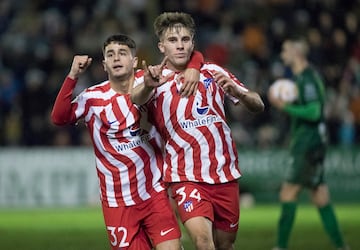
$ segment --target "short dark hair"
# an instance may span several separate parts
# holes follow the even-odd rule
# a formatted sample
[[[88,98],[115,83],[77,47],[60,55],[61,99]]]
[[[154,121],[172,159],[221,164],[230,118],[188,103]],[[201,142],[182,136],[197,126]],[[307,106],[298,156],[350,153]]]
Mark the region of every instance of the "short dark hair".
[[[154,24],[154,29],[155,33],[160,41],[162,37],[167,29],[176,27],[178,26],[183,27],[189,30],[193,38],[195,34],[195,23],[193,19],[189,14],[181,12],[164,12],[155,19]]]
[[[111,43],[115,43],[128,46],[133,56],[135,56],[136,52],[136,45],[135,41],[128,36],[123,34],[116,34],[108,37],[103,44],[103,48],[102,49],[103,53],[105,53],[105,48]]]

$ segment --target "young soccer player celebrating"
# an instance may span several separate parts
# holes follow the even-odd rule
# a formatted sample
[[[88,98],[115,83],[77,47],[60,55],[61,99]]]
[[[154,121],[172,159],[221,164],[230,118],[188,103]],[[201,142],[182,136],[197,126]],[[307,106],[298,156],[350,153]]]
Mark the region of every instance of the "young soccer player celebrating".
[[[249,90],[229,72],[220,66],[209,63],[203,64],[200,70],[200,80],[195,94],[185,98],[179,94],[179,90],[182,86],[183,82],[180,74],[185,70],[194,48],[195,23],[191,16],[185,13],[164,13],[157,17],[154,23],[155,32],[159,39],[158,47],[165,57],[162,65],[145,67],[143,83],[133,89],[132,94],[132,99],[135,103],[142,104],[146,102],[149,108],[149,114],[165,142],[165,163],[163,171],[164,181],[168,183],[177,206],[177,211],[197,249],[204,249],[208,250],[217,249],[234,249],[234,244],[238,228],[239,216],[239,192],[238,179],[241,175],[238,163],[238,155],[235,143],[232,137],[230,128],[226,121],[224,107],[224,96],[229,96],[234,103],[241,103],[253,112],[261,112],[264,108],[264,104],[258,94]]]
[[[52,121],[58,125],[74,124],[80,119],[84,119],[92,139],[100,188],[102,208],[106,227],[112,250],[125,249],[144,250],[152,248],[166,250],[170,249],[177,250],[181,249],[180,240],[180,231],[166,192],[161,181],[161,170],[163,166],[162,153],[157,145],[156,133],[152,126],[141,126],[143,123],[142,108],[132,103],[129,94],[135,79],[135,69],[137,65],[136,44],[131,38],[125,35],[112,35],[106,39],[103,45],[103,66],[108,75],[108,79],[103,82],[87,88],[73,100],[73,92],[79,76],[84,73],[93,60],[88,55],[76,55],[73,60],[71,68],[57,96],[52,112]],[[195,76],[195,80],[188,79],[188,83],[197,84],[198,76],[192,72],[187,75]],[[198,57],[193,60],[203,60]]]

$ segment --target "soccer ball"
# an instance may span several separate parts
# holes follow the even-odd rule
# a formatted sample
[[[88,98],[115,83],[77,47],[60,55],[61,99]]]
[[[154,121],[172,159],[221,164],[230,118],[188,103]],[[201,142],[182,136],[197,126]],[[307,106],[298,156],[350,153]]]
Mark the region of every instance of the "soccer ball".
[[[287,103],[289,103],[293,102],[297,99],[298,95],[298,90],[295,82],[289,79],[282,78],[277,80],[272,83],[269,89],[269,95],[276,99],[279,99]]]

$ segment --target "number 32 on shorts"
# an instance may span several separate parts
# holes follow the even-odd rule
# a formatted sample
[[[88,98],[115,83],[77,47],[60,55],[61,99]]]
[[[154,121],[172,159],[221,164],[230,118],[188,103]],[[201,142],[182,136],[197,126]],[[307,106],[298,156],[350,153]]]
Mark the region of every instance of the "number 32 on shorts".
[[[180,195],[181,197],[181,198],[178,202],[178,206],[180,206],[187,198],[187,193],[185,191],[185,187],[181,187],[176,190],[176,194]],[[189,198],[191,198],[196,199],[199,203],[201,200],[201,198],[200,193],[195,187],[190,193]]]
[[[127,234],[127,229],[124,227],[117,227],[107,226],[107,229],[110,233],[113,238],[113,239],[111,242],[111,243],[113,246],[117,246],[118,244],[119,248],[120,248],[129,246],[129,242],[126,242]],[[117,235],[122,235],[120,241],[118,240]]]

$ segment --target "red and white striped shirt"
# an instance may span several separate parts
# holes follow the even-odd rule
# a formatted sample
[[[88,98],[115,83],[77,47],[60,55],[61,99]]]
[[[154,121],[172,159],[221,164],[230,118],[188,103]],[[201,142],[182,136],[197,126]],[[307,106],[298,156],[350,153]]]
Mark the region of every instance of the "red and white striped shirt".
[[[97,173],[99,181],[102,204],[109,207],[128,206],[138,204],[145,200],[149,199],[154,192],[165,190],[160,182],[163,163],[162,153],[157,146],[156,132],[153,126],[140,126],[140,122],[144,122],[147,112],[146,107],[134,105],[130,100],[130,94],[118,94],[110,87],[110,83],[106,81],[85,90],[72,101],[70,100],[77,81],[66,78],[56,100],[53,110],[52,117],[55,123],[59,125],[74,123],[81,118],[85,120],[92,139],[96,160]]]
[[[149,111],[152,116],[153,122],[157,128],[165,142],[165,161],[163,173],[163,178],[165,182],[182,182],[186,181],[203,182],[212,184],[219,183],[225,183],[237,179],[241,176],[240,169],[238,165],[238,156],[236,146],[231,134],[230,128],[226,121],[224,106],[225,91],[215,82],[213,75],[214,71],[220,71],[230,78],[244,91],[249,91],[246,87],[236,79],[236,77],[223,68],[215,64],[205,63],[200,70],[200,80],[197,92],[195,96],[185,97],[181,97],[178,92],[182,83],[178,73],[166,83],[156,88],[153,97],[148,103]],[[164,68],[163,75],[168,75],[171,71]],[[234,103],[239,102],[236,98],[229,96]]]

